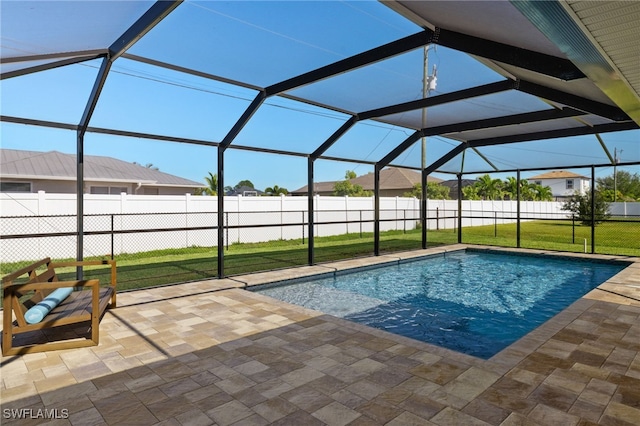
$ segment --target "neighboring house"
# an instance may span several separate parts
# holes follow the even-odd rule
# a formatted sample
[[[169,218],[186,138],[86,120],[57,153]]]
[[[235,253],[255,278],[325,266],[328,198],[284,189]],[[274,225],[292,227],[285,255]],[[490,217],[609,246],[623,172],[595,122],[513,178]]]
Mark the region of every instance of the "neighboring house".
[[[260,196],[264,194],[264,192],[256,189],[249,186],[240,186],[242,187],[235,188],[225,193],[225,195],[230,196],[239,196],[237,195],[246,196]]]
[[[415,184],[421,183],[421,173],[412,170],[393,167],[383,169],[380,173],[380,196],[385,197],[389,197],[402,196],[406,193],[411,191]],[[374,191],[374,173],[369,173],[349,180],[352,184],[361,186],[365,190]],[[335,180],[330,182],[318,182],[314,183],[314,195],[333,195],[334,190]],[[289,193],[292,195],[308,195],[308,185]],[[434,177],[428,176],[428,182],[442,182],[442,180]]]
[[[576,193],[583,195],[590,189],[590,178],[572,172],[564,171],[552,171],[534,176],[527,180],[531,183],[539,184],[543,186],[548,186],[551,188],[553,197],[557,200],[562,200],[570,197]]]
[[[183,195],[187,193],[193,193],[195,189],[202,188],[204,184],[172,175],[136,164],[127,162],[110,157],[84,155],[84,192],[94,194],[118,194],[122,193],[146,195]],[[77,193],[76,177],[77,173],[76,155],[52,151],[46,152],[0,149],[0,192],[27,192],[34,193],[41,191],[52,193]]]

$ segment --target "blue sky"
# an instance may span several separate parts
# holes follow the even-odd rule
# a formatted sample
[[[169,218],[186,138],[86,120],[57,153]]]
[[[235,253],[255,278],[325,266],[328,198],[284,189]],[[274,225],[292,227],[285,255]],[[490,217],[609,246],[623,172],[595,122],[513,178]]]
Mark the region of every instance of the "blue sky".
[[[297,2],[282,2],[276,14],[269,2],[185,2],[128,52],[264,86],[416,32],[420,29],[377,2]],[[254,90],[167,70],[121,58],[114,63],[90,125],[101,127],[219,142],[255,96]],[[92,61],[1,81],[1,114],[78,124],[100,63]],[[295,90],[293,94],[321,100],[329,94],[351,109],[361,111],[389,104],[421,98],[422,50],[417,50],[339,77]],[[347,115],[280,98],[269,98],[233,142],[240,145],[311,152],[347,120]],[[85,154],[112,156],[128,162],[150,163],[167,173],[202,182],[209,171],[216,173],[217,149],[209,147],[87,133],[85,140]],[[227,149],[225,157],[225,185],[234,185],[241,180],[250,179],[258,189],[276,185],[293,190],[307,184],[307,159]],[[553,167],[556,160],[568,164],[601,162],[602,152],[594,136],[577,138],[570,153],[562,153],[556,141],[482,149],[491,161],[505,168],[517,163],[514,159],[530,158]],[[327,155],[377,161],[413,131],[371,121],[359,123],[328,151]],[[466,55],[439,47],[430,49],[429,66],[438,68],[437,94],[497,81],[503,78]],[[5,148],[76,153],[75,132],[0,122],[1,144]],[[470,99],[453,112],[459,115],[467,114],[466,107],[482,106],[487,117],[540,108],[540,101],[517,93],[508,112],[492,99]],[[331,161],[317,161],[315,181],[342,179],[347,169],[361,175],[373,171],[373,166]],[[639,161],[638,131],[602,135],[610,150],[622,149],[621,161]],[[427,158],[430,163],[456,145],[442,138],[429,138]],[[417,143],[398,158],[405,165],[420,166],[420,149]],[[450,119],[451,110],[436,107],[426,113],[431,124]],[[468,166],[490,169],[487,164],[471,151],[464,160]],[[360,88],[358,97],[341,88]],[[300,20],[304,14],[314,19]],[[452,175],[436,175],[447,180]],[[386,84],[393,77],[394,85]]]

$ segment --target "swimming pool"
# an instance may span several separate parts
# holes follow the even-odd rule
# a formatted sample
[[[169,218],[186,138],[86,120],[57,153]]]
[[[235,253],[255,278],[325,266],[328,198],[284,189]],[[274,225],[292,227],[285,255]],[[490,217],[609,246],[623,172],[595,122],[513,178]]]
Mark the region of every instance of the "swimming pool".
[[[261,286],[251,289],[256,292],[342,318],[486,359],[497,353],[558,313],[579,298],[626,267],[624,262],[602,262],[552,256],[533,256],[467,249],[407,262],[307,281]]]

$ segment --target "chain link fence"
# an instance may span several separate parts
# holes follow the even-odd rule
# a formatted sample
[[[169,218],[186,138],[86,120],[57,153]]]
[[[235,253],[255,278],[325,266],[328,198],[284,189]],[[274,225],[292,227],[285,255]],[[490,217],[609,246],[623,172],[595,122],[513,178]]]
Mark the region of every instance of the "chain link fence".
[[[177,213],[95,214],[84,216],[83,258],[114,258],[122,261],[119,265],[119,287],[123,289],[212,278],[218,277],[218,215],[212,212]],[[593,227],[572,219],[565,213],[530,211],[512,212],[467,209],[459,216],[458,210],[437,208],[427,211],[427,245],[462,243],[563,251],[639,256],[640,252],[640,216],[616,214]],[[309,261],[308,242],[309,220],[307,211],[225,212],[224,224],[225,276],[304,265]],[[78,221],[75,215],[0,216],[0,254],[3,275],[31,261],[51,256],[54,260],[75,259],[78,247],[76,229]],[[372,255],[374,251],[375,210],[370,209],[354,210],[320,210],[314,212],[314,262],[323,262]],[[381,254],[422,248],[422,226],[419,209],[380,209]]]
[[[461,235],[463,243],[560,251],[615,255],[636,256],[640,255],[640,215],[613,216],[598,222],[592,228],[591,223],[583,222],[564,213],[545,213],[541,215],[536,212],[522,211],[520,215],[519,225],[517,215],[495,213],[493,225],[478,226],[463,228]],[[474,216],[472,211],[462,217],[469,219],[479,219],[481,216]]]

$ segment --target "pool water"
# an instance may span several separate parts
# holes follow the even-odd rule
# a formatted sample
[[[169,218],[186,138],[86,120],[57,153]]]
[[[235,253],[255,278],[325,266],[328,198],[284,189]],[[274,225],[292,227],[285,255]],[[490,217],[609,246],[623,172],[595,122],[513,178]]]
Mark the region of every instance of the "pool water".
[[[552,317],[579,298],[626,267],[624,263],[593,262],[580,259],[503,254],[495,252],[476,252],[468,250],[430,257],[419,260],[302,282],[258,287],[251,290],[271,297],[356,322],[486,359],[494,355]]]

